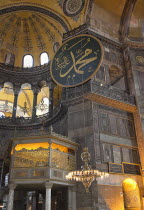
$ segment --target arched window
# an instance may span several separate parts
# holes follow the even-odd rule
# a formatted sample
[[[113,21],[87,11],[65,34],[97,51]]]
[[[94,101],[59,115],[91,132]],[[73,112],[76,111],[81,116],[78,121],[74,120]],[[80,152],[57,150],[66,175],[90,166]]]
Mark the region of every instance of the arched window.
[[[41,53],[40,58],[40,64],[43,65],[48,63],[49,62],[49,58],[47,53],[46,52],[42,52],[44,53]]]
[[[29,68],[33,67],[34,63],[33,57],[30,55],[25,55],[23,59],[23,67],[25,68]]]

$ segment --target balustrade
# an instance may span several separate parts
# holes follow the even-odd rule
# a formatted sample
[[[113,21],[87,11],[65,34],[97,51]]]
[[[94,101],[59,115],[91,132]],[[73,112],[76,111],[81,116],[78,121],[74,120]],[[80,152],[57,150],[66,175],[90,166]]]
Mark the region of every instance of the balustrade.
[[[43,115],[36,116],[34,120],[34,122],[32,118],[33,117],[16,117],[14,121],[12,117],[8,117],[2,116],[0,119],[0,125],[11,126],[20,126],[24,125],[26,126],[34,124],[41,124],[46,123],[50,120],[54,118],[60,113],[63,111],[64,108],[61,104],[59,105],[53,109],[53,114],[52,114],[49,112]]]
[[[95,81],[91,81],[93,80],[89,81],[82,86],[75,87],[73,88],[69,88],[65,89],[65,93],[63,97],[63,100],[67,100],[76,98],[86,94],[92,93],[105,97],[109,98],[125,103],[132,105],[135,105],[135,97],[132,95],[130,95],[124,91],[109,85],[107,85],[101,86],[101,84]]]

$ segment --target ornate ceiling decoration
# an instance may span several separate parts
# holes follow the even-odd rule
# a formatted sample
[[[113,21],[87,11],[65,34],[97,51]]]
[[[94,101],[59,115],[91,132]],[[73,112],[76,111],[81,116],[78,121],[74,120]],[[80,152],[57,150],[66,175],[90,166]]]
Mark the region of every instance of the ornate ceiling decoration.
[[[66,15],[72,17],[78,15],[82,10],[84,6],[85,2],[84,0],[64,0],[63,6],[63,10]]]
[[[5,14],[4,17],[0,15],[0,50],[6,51],[15,55],[15,62],[16,66],[21,66],[22,64],[22,59],[24,54],[31,54],[35,57],[39,58],[41,52],[46,51],[49,55],[50,59],[53,56],[54,52],[53,47],[56,42],[62,43],[62,35],[65,30],[56,22],[44,15],[39,13],[29,12],[17,12],[19,13],[15,13]],[[39,65],[39,63],[36,64]]]
[[[89,0],[80,0],[76,1],[66,0],[54,0],[51,2],[40,2],[39,0],[33,1],[29,1],[25,2],[17,0],[9,0],[6,2],[1,2],[0,5],[0,62],[5,62],[5,58],[8,53],[15,55],[15,66],[22,66],[22,59],[25,54],[31,54],[34,58],[34,66],[40,66],[40,61],[39,57],[42,52],[46,51],[49,56],[50,61],[54,54],[54,47],[57,42],[61,46],[63,34],[77,27],[85,22],[85,18]],[[60,2],[63,4],[60,10]]]

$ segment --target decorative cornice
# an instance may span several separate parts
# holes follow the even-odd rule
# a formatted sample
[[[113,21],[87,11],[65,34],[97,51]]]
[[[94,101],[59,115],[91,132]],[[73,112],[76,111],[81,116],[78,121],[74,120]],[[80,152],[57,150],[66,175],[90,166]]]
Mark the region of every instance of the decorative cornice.
[[[116,48],[122,51],[123,50],[128,46],[134,48],[140,48],[140,49],[144,48],[144,43],[140,42],[132,41],[128,39],[124,41],[126,42],[124,43],[114,40],[110,39],[100,34],[99,34],[92,29],[89,25],[85,23],[85,24],[79,26],[79,27],[67,32],[68,33],[64,33],[63,37],[63,41],[64,41],[70,38],[79,34],[87,34],[87,33],[95,36],[101,41],[104,43],[105,43],[111,46],[112,47]]]
[[[65,113],[66,115],[67,109],[61,104],[53,110],[53,115],[51,118],[50,115],[52,113],[48,113],[44,115],[42,115],[37,117],[33,123],[32,118],[27,118],[21,117],[17,118],[14,120],[10,117],[8,117],[0,118],[0,129],[5,129],[16,130],[14,129],[21,130],[26,130],[38,129],[42,127],[40,126],[48,126],[54,123],[60,119]]]
[[[39,66],[32,68],[28,68],[14,67],[10,66],[0,63],[0,84],[2,85],[6,82],[11,82],[14,84],[19,83],[17,84],[21,85],[25,83],[29,83],[32,85],[37,83],[37,84],[43,80],[47,82],[47,83],[50,82],[51,79],[50,74],[50,64],[41,66]]]
[[[93,29],[88,26],[89,25],[85,23],[85,24],[82,25],[77,28],[73,29],[73,30],[66,33],[64,33],[63,37],[63,41],[65,41],[70,38],[79,34],[90,34],[96,37],[102,42],[106,44],[107,44],[113,48],[113,47],[119,49],[117,50],[121,50],[123,46],[122,45],[121,43],[103,36],[102,35],[97,33],[98,32],[93,31]]]

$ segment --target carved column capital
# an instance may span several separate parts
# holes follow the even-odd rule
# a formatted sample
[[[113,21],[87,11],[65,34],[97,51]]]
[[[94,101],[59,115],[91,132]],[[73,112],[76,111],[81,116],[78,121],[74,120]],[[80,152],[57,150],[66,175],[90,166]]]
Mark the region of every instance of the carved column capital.
[[[38,94],[40,92],[40,88],[37,86],[32,86],[32,89],[34,94]]]
[[[53,90],[56,86],[56,84],[52,81],[51,81],[48,86],[50,87],[48,88]]]
[[[15,190],[15,189],[17,186],[17,184],[15,183],[10,183],[8,186],[10,191],[11,190]]]
[[[45,185],[46,189],[51,189],[53,185],[54,184],[50,182],[46,182]]]
[[[77,192],[77,186],[76,185],[74,186],[71,187],[72,192]]]
[[[13,88],[14,94],[14,95],[18,95],[20,91],[21,87],[20,86],[16,86]]]

